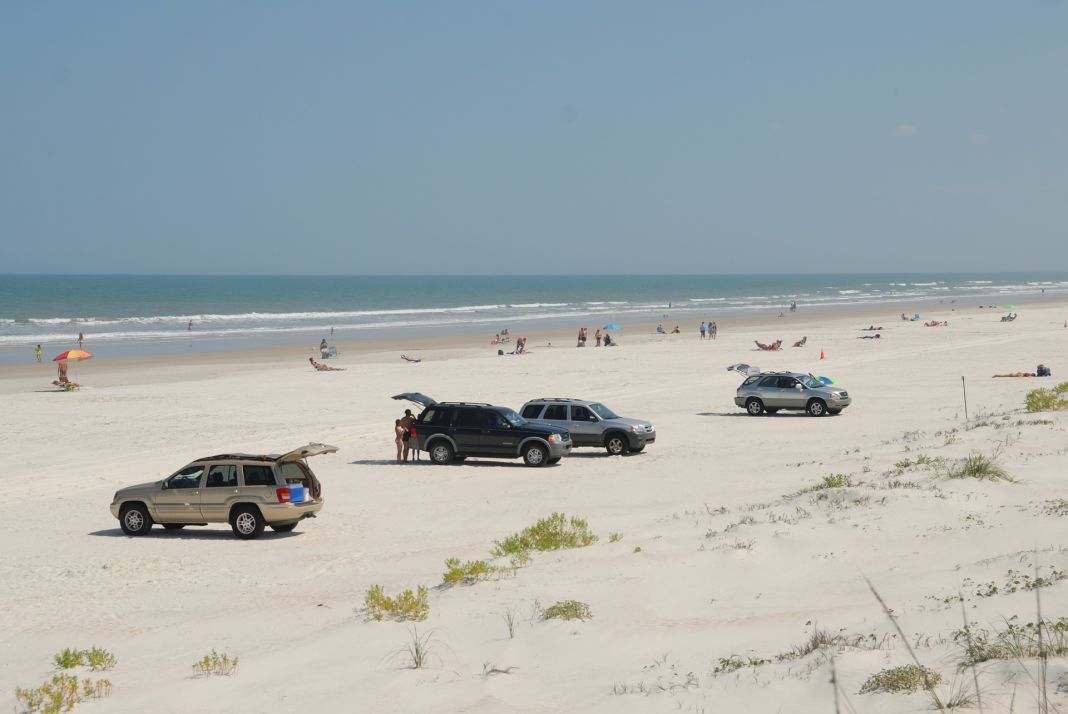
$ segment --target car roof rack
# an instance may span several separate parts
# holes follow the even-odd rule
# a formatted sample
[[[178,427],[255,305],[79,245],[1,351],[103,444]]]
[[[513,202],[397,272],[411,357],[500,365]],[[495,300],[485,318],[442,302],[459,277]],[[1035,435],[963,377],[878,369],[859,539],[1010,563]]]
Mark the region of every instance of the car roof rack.
[[[588,401],[579,398],[561,397],[540,397],[529,401],[558,401],[567,402]]]
[[[243,461],[267,461],[272,462],[276,461],[281,455],[277,454],[271,455],[259,455],[244,453],[236,453],[232,454],[222,454],[204,457],[195,460],[195,462],[212,461],[236,460]]]
[[[431,407],[438,406],[493,406],[492,404],[486,403],[460,402],[438,402]]]

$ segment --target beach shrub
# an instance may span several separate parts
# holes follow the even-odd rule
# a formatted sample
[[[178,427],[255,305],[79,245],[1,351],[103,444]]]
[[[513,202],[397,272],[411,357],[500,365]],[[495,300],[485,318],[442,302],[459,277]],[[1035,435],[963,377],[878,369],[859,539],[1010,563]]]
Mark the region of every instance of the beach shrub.
[[[719,658],[718,662],[713,669],[713,674],[729,674],[748,667],[757,667],[770,664],[772,660],[764,658],[748,656],[744,658],[733,654],[730,658]]]
[[[974,479],[995,481],[1000,480],[1011,482],[1015,480],[992,458],[981,454],[974,454],[960,461],[954,466],[950,468],[947,474],[948,478],[953,479],[974,478]]]
[[[1028,412],[1054,411],[1068,409],[1068,398],[1063,397],[1068,391],[1068,382],[1063,382],[1051,388],[1039,388],[1029,391],[1025,397],[1025,404]]]
[[[56,667],[60,669],[71,669],[85,664],[85,651],[80,649],[66,648],[54,656],[53,660]]]
[[[542,620],[556,619],[571,620],[587,620],[592,618],[592,613],[588,605],[579,601],[573,600],[564,600],[556,603],[545,609],[542,614]]]
[[[883,670],[869,677],[861,687],[860,693],[887,692],[906,692],[911,693],[921,689],[931,689],[941,681],[941,675],[926,667],[914,664],[910,664]]]
[[[15,696],[25,712],[39,712],[43,714],[58,714],[71,711],[75,705],[84,701],[110,696],[112,685],[108,679],[94,680],[86,678],[79,683],[78,678],[69,674],[61,673],[56,675],[36,689],[15,688]]]
[[[1068,618],[1063,617],[1056,620],[1047,619],[1019,624],[1015,615],[1005,623],[1004,628],[991,630],[969,626],[953,632],[953,640],[962,648],[964,664],[971,665],[992,660],[1016,660],[1040,658],[1061,657],[1068,655]]]
[[[526,528],[522,531],[495,542],[492,554],[496,557],[511,556],[514,563],[528,561],[530,551],[548,551],[575,548],[588,546],[597,541],[597,536],[590,531],[586,520],[578,517],[568,517],[560,513],[554,513],[549,517],[538,520],[535,524]]]
[[[387,597],[381,585],[373,585],[366,593],[364,603],[368,620],[381,621],[387,619],[398,621],[422,621],[428,617],[429,612],[428,589],[424,586],[419,586],[414,594],[411,589],[404,590],[395,597]]]
[[[1045,515],[1058,516],[1068,516],[1068,499],[1060,499],[1046,501],[1046,505],[1044,511]]]
[[[509,568],[492,565],[483,560],[467,561],[462,563],[458,558],[450,558],[445,561],[446,570],[443,576],[443,582],[447,585],[463,584],[468,585],[495,577],[499,577],[510,572]]]
[[[192,665],[196,675],[205,677],[212,676],[229,676],[235,673],[239,663],[239,657],[232,657],[226,653],[219,654],[214,648],[211,652]]]
[[[609,534],[609,543],[613,543],[618,542],[622,539],[622,535],[617,532],[613,532]]]
[[[101,671],[113,669],[117,661],[114,655],[106,650],[94,646],[88,650],[66,648],[61,652],[55,655],[53,659],[55,666],[60,669],[70,669],[80,666],[86,666],[93,671]]]

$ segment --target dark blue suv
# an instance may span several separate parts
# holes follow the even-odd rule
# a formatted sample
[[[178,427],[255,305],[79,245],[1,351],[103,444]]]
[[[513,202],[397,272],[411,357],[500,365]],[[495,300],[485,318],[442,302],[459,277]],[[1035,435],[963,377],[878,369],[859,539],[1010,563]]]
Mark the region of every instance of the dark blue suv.
[[[495,458],[522,458],[527,466],[541,466],[555,463],[571,452],[572,438],[566,428],[530,423],[510,408],[477,403],[455,402],[437,402],[419,393],[405,393],[394,398],[412,401],[425,407],[410,428],[410,439],[414,448],[427,452],[434,463],[446,464],[472,457]]]

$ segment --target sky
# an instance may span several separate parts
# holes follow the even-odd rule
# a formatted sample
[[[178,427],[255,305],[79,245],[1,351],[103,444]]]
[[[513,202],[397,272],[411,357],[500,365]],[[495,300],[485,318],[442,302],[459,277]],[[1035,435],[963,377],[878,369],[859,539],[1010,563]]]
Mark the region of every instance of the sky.
[[[1019,271],[1068,269],[1068,2],[1056,0],[907,2],[427,2],[101,2],[0,2],[0,273],[534,274]]]

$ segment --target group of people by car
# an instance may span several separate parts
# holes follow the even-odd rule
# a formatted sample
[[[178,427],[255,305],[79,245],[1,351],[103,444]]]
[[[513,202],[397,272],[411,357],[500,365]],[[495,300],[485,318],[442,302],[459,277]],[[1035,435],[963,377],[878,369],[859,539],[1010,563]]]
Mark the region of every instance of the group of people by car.
[[[403,463],[408,461],[411,454],[413,460],[419,460],[418,451],[411,444],[411,426],[415,422],[416,418],[410,409],[405,409],[404,416],[395,420],[395,442],[397,450],[396,455],[396,463]]]

